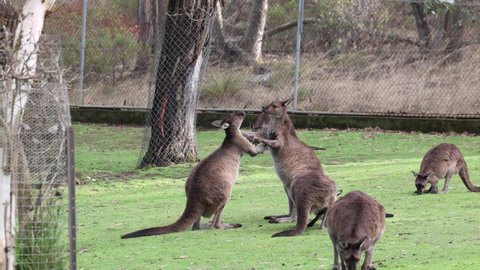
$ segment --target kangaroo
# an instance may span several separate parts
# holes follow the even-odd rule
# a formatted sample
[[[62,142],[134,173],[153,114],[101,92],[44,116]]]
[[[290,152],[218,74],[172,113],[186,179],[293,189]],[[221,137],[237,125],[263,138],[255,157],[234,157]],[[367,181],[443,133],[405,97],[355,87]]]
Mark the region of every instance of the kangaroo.
[[[386,214],[383,206],[368,195],[360,191],[352,191],[334,203],[327,211],[325,221],[326,226],[333,245],[334,256],[333,269],[336,270],[340,269],[339,258],[340,256],[341,266],[342,270],[355,270],[360,259],[362,251],[365,251],[365,257],[361,270],[374,270],[375,268],[372,264],[372,257],[376,243],[377,243],[384,231]]]
[[[283,231],[272,235],[272,237],[285,236],[293,236],[301,234],[305,229],[307,225],[309,212],[313,212],[318,213],[326,210],[336,199],[336,185],[329,177],[324,175],[320,162],[313,151],[296,137],[295,131],[286,110],[286,106],[289,104],[290,100],[285,101],[275,101],[262,109],[265,114],[268,114],[270,123],[265,127],[274,129],[275,139],[268,139],[254,135],[254,141],[262,143],[270,148],[277,174],[282,182],[288,197],[289,205],[289,215],[269,216],[265,217],[271,223],[280,223],[292,221],[297,221],[295,229]],[[269,131],[264,134],[271,134]],[[262,134],[260,131],[256,134]]]
[[[460,151],[456,145],[450,144],[442,143],[429,150],[425,155],[421,163],[420,170],[418,173],[412,172],[416,178],[415,182],[416,192],[418,195],[426,193],[430,193],[434,194],[439,193],[448,193],[448,187],[451,176],[458,173],[463,182],[469,191],[474,192],[480,192],[480,188],[472,184],[469,178],[467,165]],[[443,190],[439,191],[437,185],[440,179],[444,178],[445,181]],[[426,191],[425,191],[427,184],[430,184],[430,188]]]
[[[133,232],[122,236],[121,239],[137,237],[166,234],[183,231],[193,225],[194,230],[200,229],[200,218],[214,216],[211,227],[215,229],[241,228],[241,224],[221,224],[221,217],[222,212],[231,195],[232,189],[236,181],[238,174],[241,157],[244,151],[251,156],[255,156],[258,151],[246,138],[241,135],[240,127],[245,115],[244,111],[227,116],[223,121],[218,120],[213,122],[212,125],[224,129],[226,135],[220,147],[196,165],[192,170],[186,181],[185,188],[187,198],[185,210],[179,219],[170,225],[145,229]]]
[[[275,135],[275,131],[268,125],[270,122],[270,118],[268,114],[262,111],[258,116],[255,121],[252,125],[252,132],[257,132],[257,135],[264,138],[274,139]],[[285,124],[291,135],[297,138],[296,132],[292,122],[288,120]],[[327,149],[323,147],[311,146],[307,146],[313,150],[325,150]],[[247,137],[252,134],[246,134]]]

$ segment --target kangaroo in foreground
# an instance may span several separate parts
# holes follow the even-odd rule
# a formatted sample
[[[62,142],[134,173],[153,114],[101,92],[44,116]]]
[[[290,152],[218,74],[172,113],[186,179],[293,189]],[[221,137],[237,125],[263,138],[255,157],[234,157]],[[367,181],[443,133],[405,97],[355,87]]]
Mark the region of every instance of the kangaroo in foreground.
[[[448,193],[448,187],[451,176],[458,173],[463,182],[470,192],[480,192],[480,188],[472,184],[469,178],[467,165],[460,151],[456,145],[450,144],[442,143],[429,150],[425,155],[421,163],[420,170],[418,173],[412,172],[416,178],[415,182],[416,192],[419,195],[425,193]],[[440,179],[444,178],[445,182],[443,190],[439,191],[437,185]],[[425,191],[427,184],[430,184],[430,188],[426,191]]]
[[[200,229],[200,218],[214,216],[211,227],[217,229],[224,229],[241,227],[241,224],[221,224],[221,215],[224,208],[231,195],[232,189],[238,175],[241,157],[244,151],[253,157],[257,154],[257,150],[246,138],[241,135],[240,127],[245,115],[244,111],[227,116],[223,121],[218,120],[212,123],[215,126],[224,129],[226,135],[224,140],[220,147],[207,157],[198,163],[192,170],[186,181],[185,189],[187,198],[185,210],[179,219],[170,225],[145,229],[130,233],[122,236],[121,239],[145,236],[166,234],[170,233],[183,231],[193,225],[193,230]]]
[[[279,223],[291,221],[297,221],[295,229],[280,232],[273,235],[273,237],[282,236],[293,236],[301,234],[307,226],[308,218],[310,212],[325,212],[327,208],[335,202],[337,193],[335,184],[329,177],[324,175],[322,169],[319,159],[311,149],[298,139],[290,119],[287,113],[286,107],[290,101],[275,101],[262,109],[264,113],[268,114],[269,123],[264,126],[270,128],[274,131],[275,139],[273,139],[255,136],[254,140],[262,143],[271,148],[271,152],[277,174],[283,183],[289,202],[289,215],[269,216],[265,218],[271,223]],[[265,132],[264,135],[270,136],[271,132]],[[255,134],[262,134],[262,132],[258,132]]]
[[[342,270],[355,270],[360,259],[362,251],[365,251],[365,257],[361,270],[374,270],[375,268],[372,264],[372,257],[376,243],[380,238],[384,231],[385,213],[384,207],[368,195],[360,191],[352,191],[334,203],[328,210],[326,214],[325,223],[333,245],[334,255],[333,269],[336,270],[340,269],[339,256]]]

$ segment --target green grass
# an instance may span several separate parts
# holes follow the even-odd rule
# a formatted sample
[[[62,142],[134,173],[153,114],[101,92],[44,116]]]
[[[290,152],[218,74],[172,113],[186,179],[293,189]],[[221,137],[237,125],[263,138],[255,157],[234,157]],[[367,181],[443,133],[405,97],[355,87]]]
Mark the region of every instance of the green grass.
[[[289,238],[270,238],[273,233],[292,227],[294,224],[268,224],[262,217],[266,215],[286,213],[287,209],[286,196],[272,166],[271,157],[268,153],[252,158],[244,155],[238,181],[222,218],[225,222],[242,223],[244,227],[233,230],[217,230],[189,231],[161,236],[121,240],[120,235],[142,228],[169,224],[180,216],[185,204],[184,181],[194,163],[139,171],[134,171],[143,134],[142,128],[83,125],[75,125],[77,170],[83,178],[95,179],[77,187],[78,237],[78,269],[331,269],[333,255],[331,243],[325,230],[310,228],[301,236]],[[387,219],[385,233],[377,246],[373,260],[378,269],[480,269],[480,223],[478,219],[480,212],[480,195],[468,192],[458,176],[453,176],[448,194],[415,196],[412,171],[417,171],[422,157],[429,148],[441,142],[456,143],[462,151],[468,164],[472,181],[480,186],[480,138],[471,136],[427,134],[385,133],[366,131],[315,130],[299,132],[300,138],[310,145],[323,146],[328,150],[317,152],[324,166],[325,173],[333,178],[344,193],[357,189],[368,193],[381,202],[389,213],[394,213],[396,217]],[[205,157],[222,142],[223,133],[219,131],[199,131],[197,139],[200,156]]]

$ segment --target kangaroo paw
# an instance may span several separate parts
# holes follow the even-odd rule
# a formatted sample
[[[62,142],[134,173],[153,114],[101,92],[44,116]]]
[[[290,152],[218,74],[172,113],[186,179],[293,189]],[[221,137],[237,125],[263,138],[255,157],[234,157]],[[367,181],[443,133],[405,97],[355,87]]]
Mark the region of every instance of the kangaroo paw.
[[[269,223],[276,223],[274,224],[284,223],[295,222],[296,220],[296,218],[289,216],[285,217],[273,218],[269,219]]]
[[[284,230],[286,231],[279,232],[272,235],[272,237],[284,237],[300,235],[301,233],[298,232],[294,230]]]
[[[267,220],[278,218],[282,218],[289,217],[291,216],[289,214],[286,214],[282,215],[275,215],[265,216],[264,219]]]
[[[213,226],[211,227],[214,229],[232,229],[242,227],[242,224],[232,224],[224,223],[226,224],[221,224]]]

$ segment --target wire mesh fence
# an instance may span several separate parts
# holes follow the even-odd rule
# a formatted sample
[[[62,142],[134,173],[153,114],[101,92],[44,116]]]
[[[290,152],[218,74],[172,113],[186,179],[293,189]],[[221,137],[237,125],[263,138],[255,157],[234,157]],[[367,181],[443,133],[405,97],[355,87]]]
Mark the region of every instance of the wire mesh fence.
[[[67,148],[66,131],[70,124],[69,106],[67,96],[66,86],[58,83],[47,83],[41,87],[34,89],[30,94],[23,118],[22,128],[20,132],[20,141],[13,145],[14,149],[24,150],[18,154],[22,156],[23,167],[15,177],[17,184],[16,188],[18,207],[17,250],[17,261],[18,269],[65,269],[67,265],[67,245],[68,241],[67,224],[66,190],[67,178]]]
[[[478,20],[480,8],[477,1],[454,1],[455,5],[445,4],[441,1],[397,1],[344,0],[340,1],[305,1],[300,62],[296,110],[310,112],[461,117],[479,117],[477,93],[479,59]],[[110,1],[104,0],[88,1],[87,11],[84,89],[78,92],[79,31],[82,0],[67,1],[49,17],[47,31],[58,33],[64,45],[64,60],[72,72],[71,99],[77,101],[76,105],[147,108],[150,89],[154,82],[152,68],[156,41],[164,30],[162,24],[166,17],[166,3],[162,1]],[[299,0],[284,1],[270,0],[266,9],[266,22],[262,40],[262,56],[258,66],[235,48],[245,49],[241,47],[250,23],[253,5],[262,1],[246,1],[230,0],[216,10],[220,19],[212,37],[212,51],[199,96],[198,109],[256,109],[274,99],[292,97],[294,93],[295,49]],[[422,10],[419,27],[418,8]],[[428,31],[426,36],[419,36],[423,31]],[[176,25],[185,29],[189,25]],[[424,47],[425,37],[429,43]]]
[[[17,212],[15,231],[15,237],[16,269],[65,269],[68,263],[67,248],[68,239],[67,224],[66,191],[67,177],[67,162],[66,131],[70,124],[69,106],[66,86],[58,83],[47,83],[34,88],[30,92],[28,100],[24,110],[21,123],[14,123],[2,126],[0,147],[3,153],[9,154],[2,156],[3,168],[11,177],[12,191],[15,196],[12,202],[13,210]],[[6,119],[7,102],[2,94],[2,119]]]
[[[195,143],[195,105],[198,99],[198,86],[204,73],[210,52],[209,40],[211,35],[212,23],[215,16],[214,5],[206,5],[202,7],[189,6],[180,4],[176,6],[169,7],[165,20],[165,35],[162,36],[159,48],[161,52],[155,62],[155,74],[147,121],[146,140],[149,144],[144,146],[143,157],[139,163],[139,167],[145,167],[151,165],[162,166],[191,161],[197,154]]]
[[[1,12],[2,34],[0,40],[0,75],[0,160],[2,165],[0,174],[1,204],[0,241],[2,248],[0,255],[0,269],[66,269],[68,264],[67,245],[69,240],[67,228],[68,213],[66,205],[67,181],[67,128],[71,126],[67,86],[63,80],[64,70],[61,64],[61,52],[62,48],[53,36],[44,35],[31,54],[27,55],[28,59],[35,59],[35,72],[30,72],[32,67],[25,63],[18,68],[22,60],[17,52],[19,45],[14,43],[15,22],[18,22],[19,2],[7,5],[10,17]],[[3,193],[8,190],[7,201]],[[11,22],[5,22],[4,18],[10,18]],[[4,253],[8,255],[5,263],[4,259]],[[29,73],[21,73],[25,68]]]

